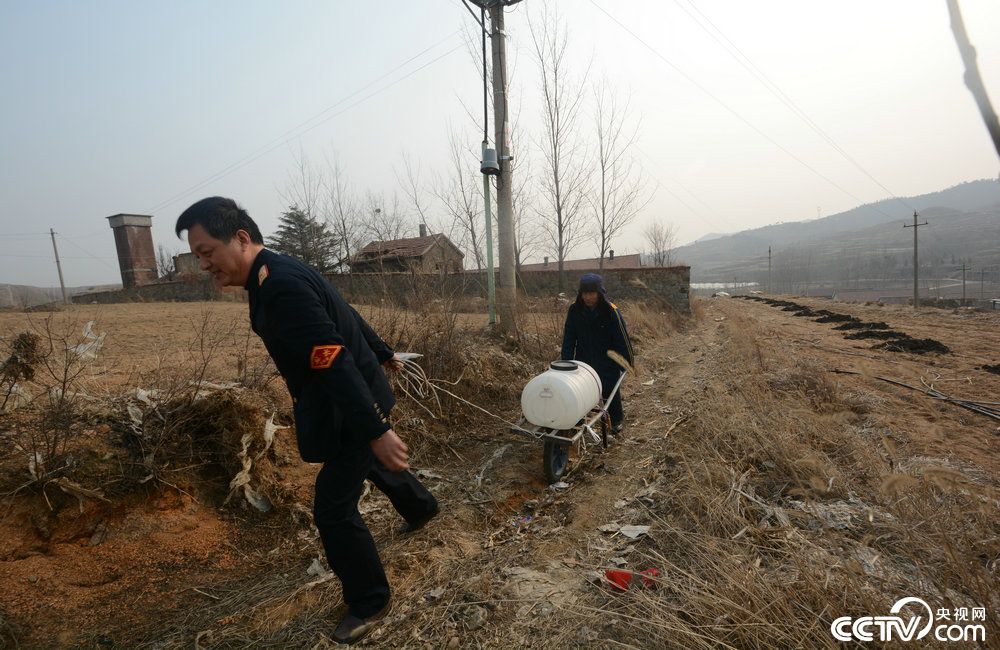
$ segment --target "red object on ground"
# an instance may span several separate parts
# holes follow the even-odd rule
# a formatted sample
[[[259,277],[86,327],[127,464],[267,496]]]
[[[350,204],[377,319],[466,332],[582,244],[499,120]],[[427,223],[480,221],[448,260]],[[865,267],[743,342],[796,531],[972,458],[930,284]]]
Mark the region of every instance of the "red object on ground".
[[[605,577],[612,586],[614,588],[621,591],[627,591],[630,585],[634,574],[630,571],[614,569],[608,569],[605,573]]]
[[[632,583],[637,574],[640,578],[643,586],[652,588],[655,587],[656,581],[660,574],[657,568],[652,567],[637,573],[628,570],[610,569],[605,571],[605,578],[614,589],[621,591],[627,591]]]

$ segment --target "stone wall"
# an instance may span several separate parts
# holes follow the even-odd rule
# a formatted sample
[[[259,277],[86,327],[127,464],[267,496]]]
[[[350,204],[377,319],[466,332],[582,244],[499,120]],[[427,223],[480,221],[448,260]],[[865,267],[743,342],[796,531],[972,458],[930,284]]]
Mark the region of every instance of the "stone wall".
[[[216,301],[247,302],[246,291],[241,288],[228,288],[222,291],[216,288],[210,277],[206,276],[201,277],[195,276],[175,281],[150,284],[114,291],[95,292],[75,295],[71,301],[76,304],[146,302],[175,302]]]
[[[387,300],[407,307],[436,298],[467,298],[471,309],[485,309],[486,277],[484,271],[445,275],[408,273],[386,274],[327,274],[327,278],[347,300],[360,304],[377,304]],[[672,308],[682,313],[689,313],[690,268],[685,266],[664,268],[612,269],[602,273],[611,300],[655,302]],[[73,303],[84,304],[93,303],[210,301],[215,300],[246,302],[246,291],[236,288],[219,291],[207,275],[114,291],[89,293],[72,296]],[[556,298],[560,293],[558,273],[550,271],[528,271],[517,275],[520,294],[535,298]],[[579,278],[583,272],[576,271],[566,274],[565,298],[573,298]]]
[[[428,296],[482,298],[486,297],[486,272],[467,272],[460,274],[439,275],[425,274],[331,274],[326,277],[349,301],[362,304],[380,302],[387,299],[406,305],[425,300]],[[685,266],[676,267],[604,270],[602,274],[611,300],[631,300],[652,301],[667,305],[682,313],[689,313],[690,268]],[[536,298],[556,297],[560,293],[558,272],[550,271],[528,271],[518,274],[518,288],[523,295]],[[567,298],[574,296],[581,271],[566,272],[564,292]]]

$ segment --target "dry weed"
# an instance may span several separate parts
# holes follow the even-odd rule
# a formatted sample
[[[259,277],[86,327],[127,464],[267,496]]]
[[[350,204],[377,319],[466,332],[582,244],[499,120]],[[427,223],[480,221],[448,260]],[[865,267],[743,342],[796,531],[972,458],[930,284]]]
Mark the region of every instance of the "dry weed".
[[[995,488],[974,483],[967,474],[952,467],[924,467],[916,474],[893,471],[879,447],[857,434],[863,410],[854,396],[844,397],[822,368],[806,360],[788,361],[764,343],[767,335],[749,322],[730,323],[726,345],[715,351],[719,375],[708,381],[702,404],[673,436],[674,449],[667,461],[668,472],[657,480],[657,504],[646,510],[658,536],[640,548],[644,560],[632,564],[658,566],[664,576],[653,590],[636,590],[602,605],[600,615],[618,620],[616,639],[642,647],[652,635],[680,647],[835,647],[828,627],[835,617],[883,612],[903,595],[917,595],[945,606],[983,606],[992,612],[999,603],[995,587],[1000,545]],[[989,636],[999,632],[995,621],[988,623]]]

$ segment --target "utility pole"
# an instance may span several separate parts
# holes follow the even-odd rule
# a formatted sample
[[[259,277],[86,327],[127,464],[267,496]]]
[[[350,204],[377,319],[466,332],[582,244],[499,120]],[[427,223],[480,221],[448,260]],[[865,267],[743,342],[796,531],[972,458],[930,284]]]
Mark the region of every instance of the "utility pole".
[[[964,307],[966,300],[966,271],[969,270],[966,263],[963,262],[962,269],[962,304]]]
[[[913,296],[913,309],[919,309],[919,289],[918,280],[919,276],[918,269],[918,230],[920,226],[928,225],[926,221],[922,223],[918,223],[918,213],[914,211],[912,225],[904,224],[903,228],[913,228],[914,239],[913,256],[913,271],[914,275]]]
[[[491,200],[491,189],[489,175],[484,173],[483,178],[484,211],[485,219],[485,230],[487,250],[487,264],[486,269],[488,297],[488,322],[491,327],[496,325],[496,298],[493,253]],[[485,27],[485,9],[480,6],[480,16],[479,20],[481,28],[483,77],[483,125],[482,158],[486,159],[486,153],[489,146],[488,137],[488,72],[486,54],[486,41],[487,35]]]
[[[770,245],[768,251],[768,285],[767,289],[769,294],[773,293],[772,292],[772,250]]]
[[[483,173],[483,192],[485,204],[484,208],[485,220],[487,256],[486,273],[487,279],[489,326],[496,326],[496,295],[494,273],[491,202],[490,176]],[[483,156],[485,160],[488,143],[484,138],[482,145]]]
[[[981,278],[980,279],[980,300],[983,301],[985,300],[984,286],[985,280],[985,269],[981,269],[980,274]]]
[[[69,302],[65,286],[58,252],[55,239],[54,229],[50,228],[50,232],[58,274],[64,304],[69,304]]]
[[[507,68],[504,23],[504,7],[519,0],[493,0],[488,3],[482,0],[476,4],[488,8],[491,25],[494,120],[494,129],[500,173],[497,177],[497,210],[499,262],[498,303],[501,331],[508,335],[518,336],[518,328],[516,317],[516,283],[515,268],[511,155],[507,92]]]

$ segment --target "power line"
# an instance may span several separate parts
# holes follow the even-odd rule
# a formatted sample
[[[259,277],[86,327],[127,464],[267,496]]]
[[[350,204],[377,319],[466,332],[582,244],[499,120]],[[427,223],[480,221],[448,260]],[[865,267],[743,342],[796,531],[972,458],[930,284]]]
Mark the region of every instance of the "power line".
[[[811,172],[860,204],[864,204],[864,201],[807,163],[771,137],[716,95],[662,54],[602,7],[594,0],[589,0],[594,6],[627,33],[673,69],[690,83],[707,95],[722,107],[777,148]],[[888,218],[893,218],[889,214],[883,211],[873,203],[872,207]]]
[[[459,29],[396,66],[387,72],[324,109],[246,156],[187,189],[146,210],[152,214],[166,207],[192,193],[236,171],[285,144],[294,137],[300,137],[306,133],[403,81],[418,72],[461,48],[461,44],[451,49],[383,87],[365,96],[341,110],[320,120],[316,121],[334,109],[378,83],[458,34]]]
[[[706,27],[678,0],[673,1],[690,16],[695,22],[768,90],[791,110],[797,116],[847,160],[893,198],[902,203],[910,210],[915,209],[907,202],[898,196],[876,178],[844,149],[830,136],[774,82],[709,18],[694,4],[693,0],[687,0],[696,13],[717,32],[718,36]],[[720,40],[719,36],[727,42],[730,48]],[[733,50],[740,55],[734,54]]]
[[[106,260],[111,258],[101,258],[95,255],[75,242],[61,235],[59,235],[60,240],[65,241],[84,253],[90,258],[99,262],[116,272],[120,270],[107,262]]]
[[[47,237],[50,235],[47,233],[0,233],[0,238],[38,238]]]
[[[669,177],[670,181],[683,189],[706,208],[713,216],[708,216],[693,207],[686,201],[663,184],[661,181],[657,180],[656,190],[661,187],[688,209],[691,213],[700,218],[710,222],[715,227],[725,230],[727,227],[719,223],[716,218],[721,219],[728,224],[728,228],[735,231],[742,230],[726,218],[720,215],[712,208],[689,189],[682,184],[674,177]],[[658,167],[661,166],[641,147],[634,145],[635,149],[652,164]],[[651,174],[639,159],[638,163],[641,169],[652,177],[661,176],[663,174]]]

